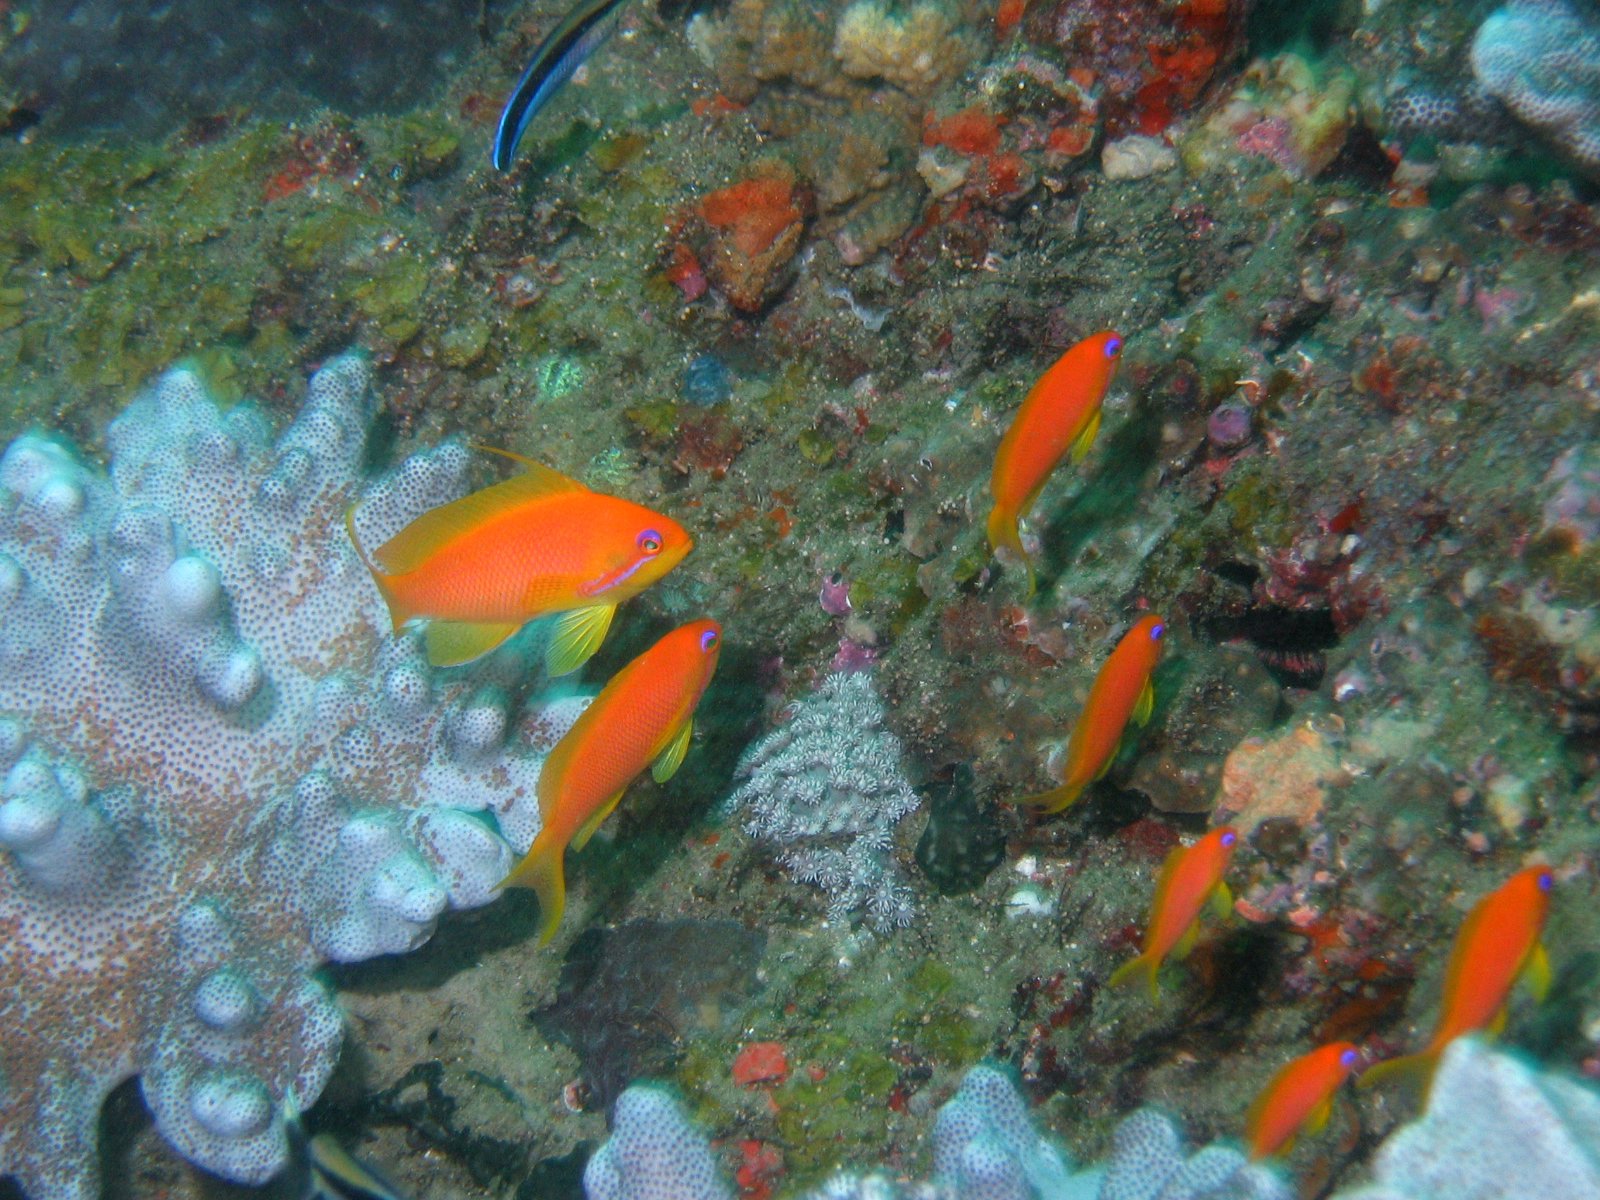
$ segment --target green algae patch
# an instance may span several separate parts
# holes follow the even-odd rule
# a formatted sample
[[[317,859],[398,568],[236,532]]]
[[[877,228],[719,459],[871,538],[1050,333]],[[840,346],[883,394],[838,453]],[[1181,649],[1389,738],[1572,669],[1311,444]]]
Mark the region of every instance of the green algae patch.
[[[790,1169],[798,1178],[827,1171],[846,1161],[874,1161],[876,1147],[881,1138],[881,1123],[873,1121],[864,1114],[888,1112],[889,1099],[899,1077],[899,1069],[884,1055],[864,1050],[847,1051],[848,1039],[834,1036],[815,1058],[828,1064],[817,1079],[810,1071],[796,1072],[773,1096],[778,1108],[776,1123]]]

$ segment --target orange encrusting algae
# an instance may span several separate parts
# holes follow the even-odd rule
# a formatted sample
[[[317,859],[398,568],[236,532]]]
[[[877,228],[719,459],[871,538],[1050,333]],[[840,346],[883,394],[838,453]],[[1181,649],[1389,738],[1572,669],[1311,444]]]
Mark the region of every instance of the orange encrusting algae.
[[[531,619],[563,612],[546,659],[551,675],[565,674],[583,663],[601,643],[616,607],[668,573],[693,547],[692,539],[676,521],[630,501],[598,493],[547,467],[504,451],[492,451],[522,463],[524,473],[424,513],[363,559],[388,607],[396,633],[413,620],[428,620],[425,636],[430,662],[440,667],[468,662],[497,647]],[[351,541],[360,553],[352,510],[345,515]]]
[[[1018,801],[1042,808],[1047,814],[1062,811],[1080,798],[1084,790],[1107,771],[1114,760],[1129,720],[1143,725],[1153,710],[1154,692],[1149,679],[1160,658],[1166,627],[1160,615],[1145,615],[1124,635],[1098,672],[1083,709],[1069,736],[1063,782],[1056,788]]]
[[[1034,384],[1019,408],[998,447],[991,478],[992,509],[986,526],[992,551],[1005,547],[1023,562],[1028,572],[1030,598],[1036,587],[1034,568],[1022,545],[1018,525],[1057,466],[1069,453],[1074,462],[1081,461],[1092,445],[1100,424],[1102,402],[1116,369],[1123,343],[1119,333],[1104,331],[1084,339],[1064,353]]]
[[[1548,909],[1555,876],[1547,865],[1526,867],[1474,904],[1456,936],[1447,967],[1438,1025],[1427,1047],[1418,1053],[1384,1061],[1365,1072],[1358,1085],[1365,1088],[1397,1074],[1417,1074],[1428,1080],[1445,1048],[1458,1036],[1484,1030],[1497,1034],[1504,1025],[1509,994],[1518,979],[1526,979],[1536,999],[1542,999],[1548,989],[1550,974],[1548,959],[1540,940]]]
[[[1351,1042],[1339,1041],[1318,1047],[1282,1066],[1253,1101],[1247,1116],[1245,1140],[1250,1159],[1256,1160],[1289,1151],[1301,1130],[1316,1135],[1326,1124],[1332,1108],[1332,1098],[1361,1063],[1361,1052]]]
[[[1202,910],[1209,903],[1220,917],[1231,911],[1232,896],[1223,878],[1229,866],[1238,840],[1237,830],[1226,826],[1210,831],[1192,846],[1175,848],[1167,856],[1156,885],[1140,954],[1113,972],[1108,984],[1118,987],[1145,973],[1152,1000],[1158,996],[1158,972],[1167,956],[1185,957],[1196,939]]]
[[[721,627],[707,618],[674,629],[617,673],[555,746],[544,763],[538,785],[542,828],[526,855],[499,886],[532,887],[541,904],[540,945],[550,942],[559,925],[565,905],[564,854],[569,845],[579,850],[616,806],[629,784],[653,762],[653,778],[662,783],[676,771],[688,749],[694,711],[713,674],[720,651]]]

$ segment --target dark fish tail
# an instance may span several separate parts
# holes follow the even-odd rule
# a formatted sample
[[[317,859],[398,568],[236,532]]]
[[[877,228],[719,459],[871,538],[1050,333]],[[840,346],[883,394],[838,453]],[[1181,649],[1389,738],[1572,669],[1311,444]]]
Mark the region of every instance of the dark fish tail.
[[[502,172],[509,169],[517,147],[531,120],[589,56],[610,31],[604,21],[622,0],[581,0],[541,43],[510,96],[501,115],[492,150],[493,166]]]

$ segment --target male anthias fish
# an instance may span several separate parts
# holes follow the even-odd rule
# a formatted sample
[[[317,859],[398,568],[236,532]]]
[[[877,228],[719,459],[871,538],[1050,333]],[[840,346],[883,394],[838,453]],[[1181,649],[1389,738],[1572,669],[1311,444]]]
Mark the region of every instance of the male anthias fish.
[[[1401,1073],[1429,1079],[1444,1049],[1458,1036],[1482,1030],[1497,1034],[1505,1023],[1509,992],[1519,979],[1525,980],[1536,999],[1543,999],[1550,981],[1549,959],[1540,940],[1555,879],[1549,866],[1526,867],[1476,903],[1459,929],[1448,961],[1438,1024],[1428,1045],[1421,1052],[1384,1061],[1365,1072],[1358,1083],[1364,1088]]]
[[[1149,679],[1160,658],[1166,627],[1161,617],[1152,614],[1142,617],[1119,642],[1098,672],[1085,704],[1069,736],[1063,780],[1057,788],[1020,800],[1050,813],[1059,812],[1076,802],[1088,786],[1104,775],[1116,758],[1127,723],[1145,724],[1153,710],[1154,692]]]
[[[576,669],[599,649],[617,605],[646,589],[680,563],[694,543],[684,529],[670,518],[627,500],[598,493],[548,467],[503,451],[492,451],[520,462],[525,472],[422,514],[364,559],[390,611],[396,633],[414,620],[427,620],[424,636],[430,662],[439,667],[469,662],[496,648],[532,618],[561,613],[546,656],[550,675],[561,675]],[[351,540],[360,552],[351,511],[345,514]]]
[[[1030,598],[1036,589],[1034,566],[1021,543],[1017,522],[1026,515],[1057,465],[1069,454],[1074,462],[1081,461],[1093,444],[1100,425],[1102,402],[1116,369],[1123,343],[1119,334],[1104,330],[1077,343],[1040,377],[1025,398],[998,446],[991,478],[992,509],[987,522],[988,539],[993,550],[1006,546],[1027,568]]]
[[[650,764],[656,782],[666,782],[681,764],[690,743],[693,713],[713,674],[720,651],[721,628],[714,620],[701,620],[674,629],[615,675],[552,750],[543,767],[538,786],[542,828],[528,852],[500,886],[528,886],[537,892],[541,907],[540,945],[550,942],[559,925],[565,904],[564,855],[567,848],[580,849],[616,806],[632,781]]]
[[[1157,976],[1162,963],[1170,954],[1181,959],[1189,953],[1198,935],[1200,917],[1208,902],[1218,916],[1226,916],[1232,909],[1232,895],[1223,877],[1229,866],[1238,841],[1237,830],[1226,826],[1212,830],[1191,846],[1174,848],[1165,859],[1154,893],[1140,954],[1111,974],[1110,985],[1120,986],[1144,973],[1152,999],[1158,996]]]
[[[509,170],[518,145],[532,119],[587,59],[612,29],[605,19],[619,6],[621,0],[581,0],[541,43],[513,90],[502,112],[492,147],[492,162],[497,171]]]
[[[1255,1099],[1247,1115],[1245,1141],[1251,1160],[1288,1152],[1300,1131],[1315,1135],[1327,1124],[1336,1092],[1361,1065],[1361,1053],[1354,1044],[1342,1041],[1323,1045],[1282,1066]]]

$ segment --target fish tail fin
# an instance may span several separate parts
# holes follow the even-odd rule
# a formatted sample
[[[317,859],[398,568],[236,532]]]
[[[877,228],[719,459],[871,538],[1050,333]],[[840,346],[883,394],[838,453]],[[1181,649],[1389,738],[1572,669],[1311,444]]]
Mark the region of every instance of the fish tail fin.
[[[1069,782],[1047,791],[1022,798],[1017,803],[1039,808],[1046,814],[1059,813],[1078,801],[1086,787],[1084,783]]]
[[[501,883],[500,887],[527,887],[534,891],[540,903],[540,922],[539,945],[544,946],[552,940],[561,922],[565,904],[564,859],[565,845],[541,833],[523,859]]]
[[[1001,505],[996,504],[992,509],[987,522],[987,536],[992,551],[997,551],[1003,547],[1015,554],[1025,567],[1028,577],[1028,588],[1027,599],[1032,599],[1036,591],[1036,579],[1034,566],[1022,544],[1017,519]]]
[[[1439,1049],[1429,1049],[1420,1052],[1382,1061],[1364,1071],[1357,1080],[1357,1086],[1363,1089],[1379,1085],[1394,1078],[1402,1079],[1424,1091],[1429,1086],[1440,1056]]]
[[[344,511],[344,522],[348,538],[358,557],[371,576],[390,614],[393,630],[397,635],[416,614],[398,599],[392,588],[391,577],[381,570],[367,554],[356,532],[354,520],[358,502],[352,502]]]
[[[1136,980],[1141,973],[1145,975],[1150,996],[1153,1002],[1159,998],[1158,975],[1160,962],[1155,956],[1147,953],[1142,954],[1124,964],[1112,973],[1108,981],[1108,987],[1123,987]]]

